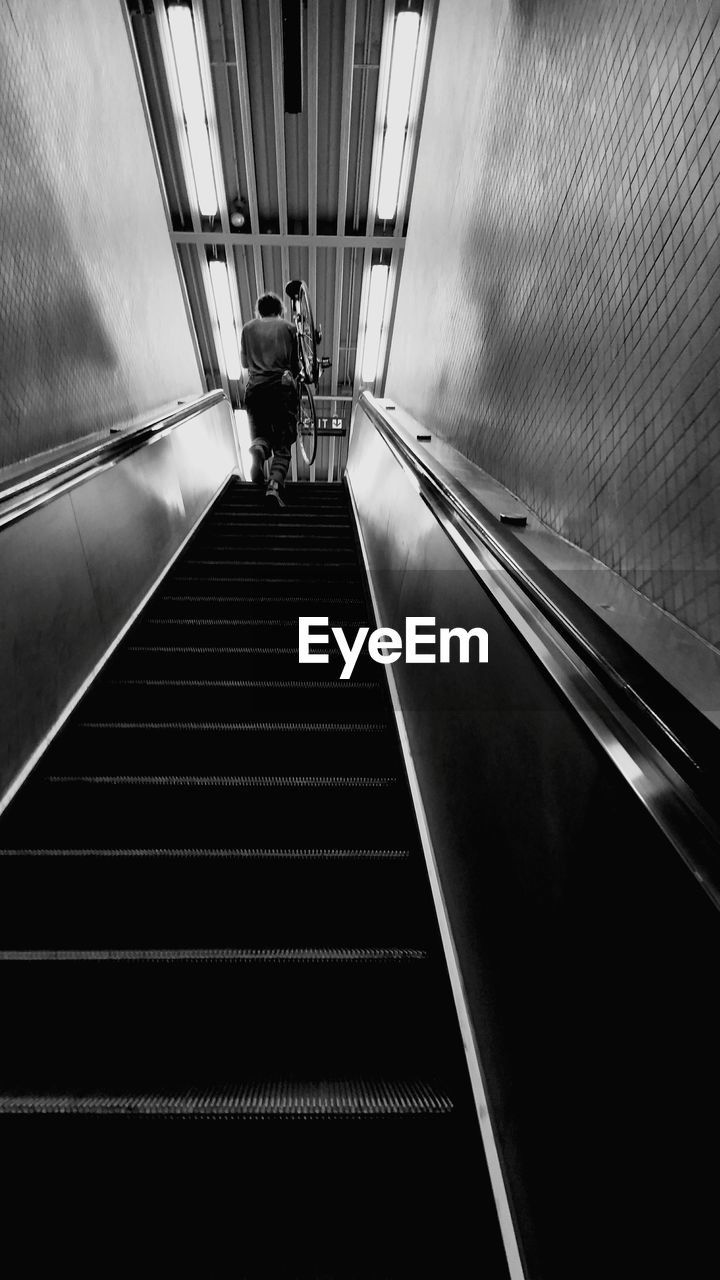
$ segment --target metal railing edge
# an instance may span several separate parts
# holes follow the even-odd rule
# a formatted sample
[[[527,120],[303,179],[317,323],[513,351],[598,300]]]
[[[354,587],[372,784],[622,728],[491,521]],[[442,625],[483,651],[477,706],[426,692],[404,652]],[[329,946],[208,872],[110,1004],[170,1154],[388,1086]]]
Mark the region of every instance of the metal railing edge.
[[[151,417],[137,426],[122,430],[94,445],[84,447],[80,444],[77,451],[38,470],[31,470],[33,459],[28,459],[28,473],[3,487],[0,480],[0,528],[5,527],[45,505],[64,492],[101,470],[113,465],[134,452],[223,401],[231,408],[230,403],[224,391],[214,390],[203,394],[175,409]]]

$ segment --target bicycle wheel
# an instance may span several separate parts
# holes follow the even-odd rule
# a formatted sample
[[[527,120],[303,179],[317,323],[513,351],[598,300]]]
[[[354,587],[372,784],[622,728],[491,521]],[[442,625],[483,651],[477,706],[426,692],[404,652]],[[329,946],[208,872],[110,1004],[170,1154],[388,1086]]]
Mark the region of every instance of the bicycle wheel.
[[[315,458],[317,446],[317,421],[313,396],[307,384],[301,380],[298,393],[297,438],[301,450],[306,462],[311,465]]]
[[[293,301],[293,310],[298,331],[300,355],[306,381],[315,384],[319,374],[317,352],[318,332],[315,327],[313,314],[307,287],[303,281],[293,281],[287,286],[287,290]]]

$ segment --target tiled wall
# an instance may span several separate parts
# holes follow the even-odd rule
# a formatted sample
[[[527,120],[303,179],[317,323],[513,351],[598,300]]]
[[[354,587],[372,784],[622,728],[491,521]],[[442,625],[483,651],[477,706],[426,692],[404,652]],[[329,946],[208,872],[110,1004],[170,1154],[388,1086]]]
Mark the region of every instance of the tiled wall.
[[[720,454],[718,177],[720,173],[720,4],[713,0],[441,0],[386,392],[516,493],[549,525],[624,575],[632,584],[704,637],[720,644]]]
[[[202,389],[170,243],[127,35],[119,0],[0,0],[0,468]]]

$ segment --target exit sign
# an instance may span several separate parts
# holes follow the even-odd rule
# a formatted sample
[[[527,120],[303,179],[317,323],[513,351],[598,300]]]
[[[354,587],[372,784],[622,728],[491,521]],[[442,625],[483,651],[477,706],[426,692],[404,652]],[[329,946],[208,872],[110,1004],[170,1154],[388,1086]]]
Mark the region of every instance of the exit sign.
[[[323,435],[344,435],[346,430],[343,418],[334,416],[317,416],[317,424],[318,434]]]

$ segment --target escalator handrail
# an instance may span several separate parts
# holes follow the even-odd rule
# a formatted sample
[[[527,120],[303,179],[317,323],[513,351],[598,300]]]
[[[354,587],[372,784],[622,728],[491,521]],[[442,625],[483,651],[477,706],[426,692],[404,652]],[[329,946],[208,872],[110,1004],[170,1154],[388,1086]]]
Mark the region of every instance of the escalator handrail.
[[[720,734],[714,726],[600,618],[527,548],[495,532],[489,525],[494,518],[482,505],[438,460],[424,458],[405,437],[402,427],[376,397],[364,391],[358,403],[405,470],[410,474],[432,509],[433,503],[455,520],[493,556],[582,659],[671,764],[691,786],[707,793],[705,799],[717,792],[715,778]]]
[[[129,428],[89,446],[80,444],[75,452],[35,469],[32,458],[28,460],[27,471],[4,486],[0,480],[0,528],[6,527],[50,502],[62,493],[87,479],[90,475],[115,464],[134,452],[223,401],[229,402],[224,390],[212,390],[150,419],[133,428]]]

